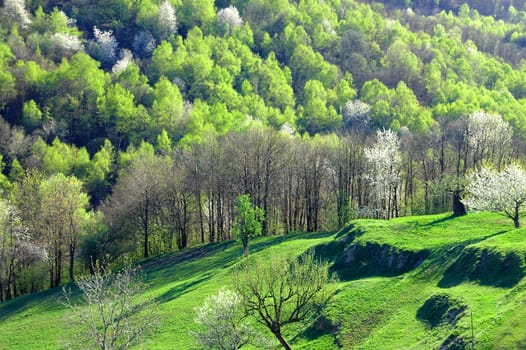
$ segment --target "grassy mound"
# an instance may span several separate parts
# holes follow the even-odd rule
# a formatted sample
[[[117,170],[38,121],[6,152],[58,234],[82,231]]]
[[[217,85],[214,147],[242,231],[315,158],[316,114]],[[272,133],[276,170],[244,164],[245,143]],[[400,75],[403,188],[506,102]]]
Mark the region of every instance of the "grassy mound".
[[[467,307],[467,306],[460,301],[453,298],[447,294],[442,293],[434,295],[427,299],[417,312],[417,318],[427,323],[432,327],[435,327],[442,323],[446,323],[452,326],[456,325],[457,321],[462,317]]]
[[[415,251],[401,249],[385,244],[381,245],[373,242],[366,242],[351,245],[337,258],[333,266],[333,270],[337,272],[342,279],[352,279],[374,275],[381,276],[395,276],[400,275],[416,268],[422,263],[428,254],[427,250]]]
[[[471,347],[471,313],[473,317],[474,344],[477,349],[520,349],[526,346],[526,334],[523,330],[526,319],[522,306],[526,301],[525,260],[526,254],[526,230],[514,230],[510,221],[493,214],[472,214],[459,218],[441,215],[401,218],[389,221],[357,220],[337,234],[298,234],[276,237],[262,237],[251,244],[251,254],[270,259],[277,254],[300,254],[314,246],[318,255],[332,262],[334,271],[342,276],[332,303],[321,313],[304,324],[291,326],[285,329],[285,337],[290,340],[294,349],[462,349]],[[162,324],[139,348],[156,349],[196,349],[191,334],[196,306],[200,306],[208,295],[214,294],[222,287],[232,287],[232,267],[244,254],[238,242],[223,242],[150,259],[143,263],[143,272],[150,287],[145,294],[159,301]],[[0,349],[57,349],[73,330],[64,323],[65,309],[56,302],[60,291],[55,289],[0,304]]]

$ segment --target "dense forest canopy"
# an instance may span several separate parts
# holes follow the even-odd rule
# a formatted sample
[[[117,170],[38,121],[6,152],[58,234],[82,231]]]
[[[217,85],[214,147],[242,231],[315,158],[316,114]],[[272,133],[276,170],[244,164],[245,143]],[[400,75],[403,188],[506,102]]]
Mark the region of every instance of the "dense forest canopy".
[[[264,213],[263,234],[336,229],[353,217],[386,218],[451,210],[451,197],[459,205],[468,172],[488,163],[499,169],[511,161],[523,158],[526,127],[526,6],[509,0],[463,1],[241,0],[42,1],[3,0],[0,17],[0,300],[71,280],[94,260],[121,261],[184,248],[192,244],[233,239],[236,197],[247,194]]]

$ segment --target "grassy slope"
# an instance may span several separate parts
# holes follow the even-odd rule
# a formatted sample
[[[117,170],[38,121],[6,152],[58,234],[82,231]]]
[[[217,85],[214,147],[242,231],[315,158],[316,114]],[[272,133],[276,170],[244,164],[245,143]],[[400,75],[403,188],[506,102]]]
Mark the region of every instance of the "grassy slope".
[[[526,283],[522,280],[526,250],[526,230],[513,230],[511,221],[493,214],[472,214],[466,217],[453,219],[445,215],[402,218],[390,221],[358,220],[338,234],[299,234],[280,237],[262,238],[254,242],[251,248],[252,255],[264,255],[270,259],[275,254],[293,253],[298,254],[313,246],[325,246],[318,252],[336,261],[335,270],[353,279],[341,279],[337,294],[323,319],[287,329],[286,335],[292,342],[295,349],[336,349],[339,345],[346,349],[438,349],[448,337],[465,344],[470,341],[470,312],[473,312],[476,348],[512,349],[526,347],[525,316],[521,306],[526,300]],[[194,346],[188,332],[192,329],[194,308],[201,305],[206,296],[214,293],[223,286],[231,285],[231,267],[242,254],[242,247],[233,241],[196,248],[150,260],[145,263],[146,282],[151,286],[146,292],[159,300],[163,324],[143,346],[148,349],[190,349]],[[55,302],[59,294],[56,289],[35,295],[23,297],[0,305],[0,349],[56,349],[69,331],[64,325],[62,307]],[[403,259],[413,253],[425,252],[425,260],[416,268],[404,273],[376,267],[377,262],[367,256],[354,264],[361,267],[355,270],[344,262],[351,246],[362,246],[364,251],[376,246],[383,247],[381,259],[389,260],[400,251]],[[456,323],[438,322],[432,325],[422,305],[432,296],[444,296],[455,306],[465,308]]]

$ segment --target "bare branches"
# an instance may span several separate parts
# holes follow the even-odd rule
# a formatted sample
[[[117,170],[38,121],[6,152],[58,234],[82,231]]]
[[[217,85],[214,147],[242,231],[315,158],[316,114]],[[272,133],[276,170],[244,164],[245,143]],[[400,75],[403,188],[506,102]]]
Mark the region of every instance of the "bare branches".
[[[80,278],[76,284],[82,294],[80,304],[70,289],[63,288],[63,297],[62,304],[71,310],[67,318],[68,325],[74,325],[76,332],[67,345],[73,348],[110,350],[108,349],[127,349],[132,345],[138,343],[141,338],[155,327],[158,322],[155,305],[150,302],[140,301],[139,296],[145,287],[138,278],[136,269],[127,268],[115,274],[96,265],[94,275]]]

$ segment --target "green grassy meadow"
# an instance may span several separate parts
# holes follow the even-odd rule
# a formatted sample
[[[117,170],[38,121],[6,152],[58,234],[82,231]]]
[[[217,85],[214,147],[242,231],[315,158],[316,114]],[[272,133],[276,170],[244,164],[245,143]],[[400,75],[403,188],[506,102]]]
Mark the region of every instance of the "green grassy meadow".
[[[470,349],[472,340],[476,349],[521,349],[526,347],[526,285],[524,280],[526,251],[526,229],[514,229],[512,221],[496,214],[477,213],[453,219],[447,214],[401,218],[388,221],[356,220],[337,233],[292,234],[284,236],[258,238],[250,246],[251,255],[270,259],[279,254],[300,254],[312,247],[321,258],[331,261],[333,271],[340,276],[335,296],[323,315],[318,315],[304,324],[290,326],[284,332],[294,349]],[[148,288],[144,296],[155,298],[160,306],[161,326],[137,348],[152,349],[197,349],[189,333],[194,327],[193,319],[196,307],[200,306],[208,295],[215,294],[222,287],[232,286],[232,267],[243,255],[241,243],[230,241],[202,246],[148,260],[142,266]],[[72,331],[64,322],[65,309],[57,302],[61,290],[55,289],[0,304],[0,349],[58,349]],[[471,315],[473,315],[473,340],[471,336]]]

